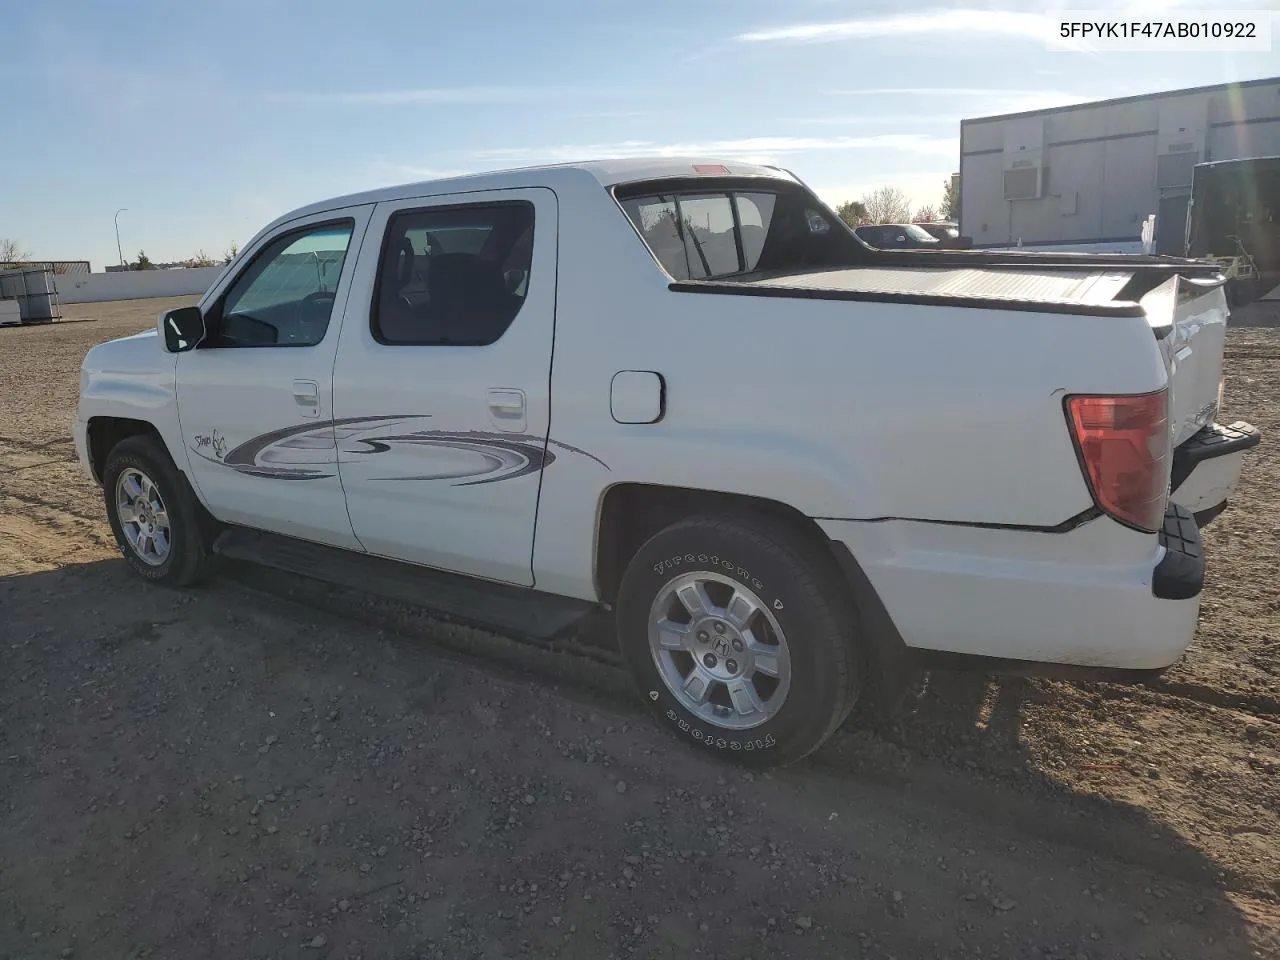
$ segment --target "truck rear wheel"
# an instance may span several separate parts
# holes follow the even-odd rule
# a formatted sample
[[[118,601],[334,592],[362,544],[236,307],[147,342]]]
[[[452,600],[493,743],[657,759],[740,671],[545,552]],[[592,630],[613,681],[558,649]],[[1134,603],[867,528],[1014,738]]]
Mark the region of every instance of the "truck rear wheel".
[[[108,520],[124,558],[136,573],[152,582],[168,586],[184,586],[197,582],[209,573],[213,560],[199,520],[197,503],[186,482],[161,444],[151,436],[133,436],[122,441],[108,454],[103,477],[103,487]]]
[[[772,766],[793,762],[812,752],[830,736],[853,708],[865,674],[856,646],[856,614],[835,564],[806,536],[784,524],[697,515],[660,531],[641,547],[625,571],[616,603],[620,650],[641,693],[662,724],[681,739],[731,761],[754,766]]]

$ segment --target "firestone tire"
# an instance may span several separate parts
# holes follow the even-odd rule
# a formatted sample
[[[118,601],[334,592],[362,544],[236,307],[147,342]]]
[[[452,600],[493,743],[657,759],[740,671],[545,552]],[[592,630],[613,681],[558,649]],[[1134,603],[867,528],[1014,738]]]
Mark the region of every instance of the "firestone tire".
[[[616,606],[620,650],[641,695],[662,726],[688,744],[731,762],[758,768],[795,762],[818,748],[848,716],[857,701],[866,673],[857,641],[857,619],[848,588],[830,556],[807,535],[783,522],[742,517],[694,516],[662,530],[641,547],[624,572]]]
[[[102,480],[106,510],[110,526],[125,560],[138,575],[151,582],[165,586],[182,587],[198,583],[213,571],[215,564],[194,494],[160,442],[150,436],[134,436],[121,441],[108,455]]]

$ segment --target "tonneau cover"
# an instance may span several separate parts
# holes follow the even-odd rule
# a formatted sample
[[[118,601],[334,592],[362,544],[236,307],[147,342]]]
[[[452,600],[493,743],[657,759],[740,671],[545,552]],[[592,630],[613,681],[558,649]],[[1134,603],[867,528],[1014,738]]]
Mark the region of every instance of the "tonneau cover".
[[[778,276],[742,281],[744,286],[761,285],[776,288],[817,291],[903,294],[925,296],[1030,301],[1073,301],[1083,304],[1100,304],[1112,302],[1133,276],[1132,271],[1064,269],[1029,270],[1024,268],[1003,270],[994,267],[937,269],[869,266]]]

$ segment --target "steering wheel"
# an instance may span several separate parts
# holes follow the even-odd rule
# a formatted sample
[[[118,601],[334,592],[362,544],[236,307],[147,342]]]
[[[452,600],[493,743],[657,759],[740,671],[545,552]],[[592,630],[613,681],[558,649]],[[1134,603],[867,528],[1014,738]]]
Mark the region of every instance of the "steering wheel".
[[[303,298],[303,302],[310,302],[322,300],[334,300],[336,296],[335,292],[327,291],[318,291],[307,295]]]

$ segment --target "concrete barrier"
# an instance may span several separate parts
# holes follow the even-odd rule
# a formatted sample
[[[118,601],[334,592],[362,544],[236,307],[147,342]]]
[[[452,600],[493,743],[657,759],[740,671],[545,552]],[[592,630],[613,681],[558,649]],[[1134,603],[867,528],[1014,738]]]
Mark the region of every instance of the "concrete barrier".
[[[220,266],[164,270],[123,271],[108,273],[74,274],[55,275],[54,279],[59,298],[62,304],[180,296],[203,294],[221,274],[225,267]]]

